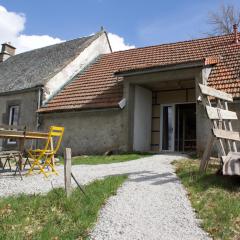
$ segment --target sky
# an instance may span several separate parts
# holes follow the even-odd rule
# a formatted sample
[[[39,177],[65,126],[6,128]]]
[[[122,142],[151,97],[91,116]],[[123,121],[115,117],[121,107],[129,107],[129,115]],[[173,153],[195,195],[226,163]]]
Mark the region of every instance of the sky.
[[[40,0],[0,0],[0,43],[6,42],[10,42],[17,47],[18,53],[40,47],[92,34],[100,30],[101,26],[105,28],[109,34],[110,41],[115,51],[119,50],[123,50],[135,47],[140,47],[204,37],[210,29],[207,19],[209,11],[215,11],[224,3],[229,3],[234,5],[240,9],[240,0],[127,0]]]

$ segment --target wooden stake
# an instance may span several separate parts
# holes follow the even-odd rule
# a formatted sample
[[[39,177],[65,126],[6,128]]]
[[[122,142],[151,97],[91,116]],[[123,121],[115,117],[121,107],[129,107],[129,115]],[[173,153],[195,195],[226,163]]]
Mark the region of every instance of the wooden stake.
[[[71,185],[71,148],[66,148],[64,152],[64,176],[65,190],[68,198],[71,194],[71,190],[72,192]]]
[[[214,134],[210,134],[208,138],[206,147],[201,161],[200,166],[200,172],[202,172],[206,171],[207,166],[210,158],[210,156],[213,146],[215,138],[213,135]]]

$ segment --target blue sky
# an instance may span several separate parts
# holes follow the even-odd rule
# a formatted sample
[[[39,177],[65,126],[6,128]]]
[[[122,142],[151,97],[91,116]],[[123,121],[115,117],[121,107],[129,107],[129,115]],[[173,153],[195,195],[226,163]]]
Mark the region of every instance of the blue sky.
[[[138,47],[201,37],[203,33],[208,31],[209,26],[206,23],[208,12],[214,10],[219,7],[222,2],[231,3],[240,8],[240,0],[227,0],[223,1],[219,0],[169,0],[165,1],[161,0],[131,0],[73,0],[41,0],[37,1],[33,0],[0,0],[0,5],[7,9],[7,11],[24,14],[25,18],[25,23],[21,34],[28,35],[48,35],[52,37],[67,40],[90,34],[99,30],[102,24],[109,32],[119,35],[124,38],[125,42]],[[0,22],[4,20],[0,19]]]

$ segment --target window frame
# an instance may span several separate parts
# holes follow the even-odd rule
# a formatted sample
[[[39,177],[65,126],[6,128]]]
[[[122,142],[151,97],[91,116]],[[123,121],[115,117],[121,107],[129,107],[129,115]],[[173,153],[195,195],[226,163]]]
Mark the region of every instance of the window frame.
[[[17,118],[16,121],[16,125],[14,126],[17,126],[19,121],[20,105],[16,104],[8,106],[8,124],[10,125],[14,125],[14,118],[13,114],[17,113],[16,112],[15,110],[13,113],[13,110],[18,109],[17,115],[18,114],[16,118]],[[17,143],[16,140],[11,139],[7,139],[7,144],[12,145],[13,145]],[[12,130],[14,130],[13,128]]]

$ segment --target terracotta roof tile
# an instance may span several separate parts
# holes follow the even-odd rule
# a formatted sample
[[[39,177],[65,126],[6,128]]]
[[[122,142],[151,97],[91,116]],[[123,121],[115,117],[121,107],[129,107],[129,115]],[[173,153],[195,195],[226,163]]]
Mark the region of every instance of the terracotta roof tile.
[[[121,51],[103,55],[84,72],[80,74],[48,103],[44,108],[40,109],[40,112],[57,111],[81,109],[96,108],[117,107],[123,95],[123,89],[122,78],[113,75],[121,69],[133,69],[178,64],[203,60],[205,64],[215,64],[209,77],[209,85],[223,91],[233,94],[234,97],[240,97],[240,44],[233,44],[234,39],[233,34],[221,36],[194,40],[148,47],[132,49],[125,51]]]

